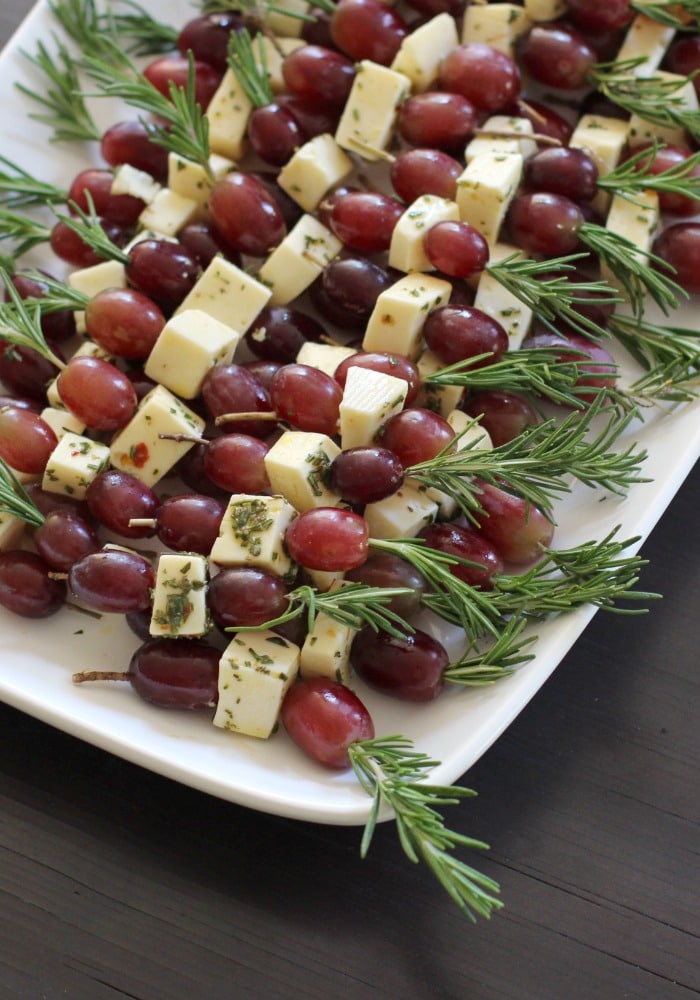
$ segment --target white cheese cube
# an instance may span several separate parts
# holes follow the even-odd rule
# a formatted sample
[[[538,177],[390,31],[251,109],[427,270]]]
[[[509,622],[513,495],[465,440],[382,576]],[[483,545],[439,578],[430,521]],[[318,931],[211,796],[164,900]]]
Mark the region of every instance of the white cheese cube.
[[[618,164],[627,145],[629,125],[627,121],[606,116],[588,114],[581,117],[572,134],[569,145],[583,150],[591,156],[598,168],[601,177],[612,171]],[[593,201],[593,206],[601,213],[606,213],[610,200],[610,195],[604,191],[599,191]]]
[[[243,335],[252,324],[259,313],[268,302],[271,294],[270,289],[238,267],[221,256],[215,256],[176,311],[176,315],[194,309],[201,310]]]
[[[144,370],[146,375],[182,398],[193,399],[200,394],[203,381],[211,368],[231,361],[240,340],[240,333],[199,309],[191,309],[172,316],[166,323],[156,341],[146,362]]]
[[[0,511],[0,551],[6,551],[14,549],[18,546],[27,524],[21,519],[4,511]]]
[[[66,408],[64,404],[60,407],[48,406],[42,410],[41,417],[51,428],[59,441],[66,433],[78,434],[82,435],[86,428],[86,424]]]
[[[456,452],[468,447],[489,450],[493,450],[493,443],[487,430],[479,424],[474,422],[473,418],[461,410],[455,409],[445,417],[455,433],[456,437],[454,444]]]
[[[365,351],[379,351],[404,355],[415,360],[422,351],[422,332],[425,321],[432,310],[448,302],[452,289],[450,282],[419,272],[406,275],[380,294],[368,322],[362,346]]]
[[[427,496],[426,491],[413,485],[405,483],[396,493],[379,501],[365,505],[364,517],[369,526],[370,536],[378,539],[415,537],[425,527],[434,522],[438,512],[438,504]]]
[[[112,441],[110,451],[110,459],[113,466],[134,475],[148,486],[152,486],[166,475],[177,462],[192,446],[192,442],[164,439],[160,435],[185,435],[196,438],[201,436],[205,422],[163,386],[158,385],[142,399],[135,414],[126,426],[119,431]]]
[[[248,122],[253,106],[232,70],[227,69],[218,88],[207,107],[207,116],[209,131],[209,143],[211,151],[234,161],[238,160],[244,155],[246,148],[246,133]]]
[[[424,381],[427,377],[443,369],[446,364],[430,349],[424,351],[416,363],[421,382],[421,387],[414,405],[433,411],[444,417],[458,406],[464,393],[464,387],[456,385],[441,385]]]
[[[301,37],[285,37],[277,33],[273,38],[260,31],[252,40],[253,49],[259,69],[267,74],[269,84],[273,94],[283,93],[287,90],[282,71],[282,65],[287,55],[306,44]],[[298,33],[298,18],[294,28]]]
[[[311,341],[307,341],[302,346],[297,354],[296,361],[301,364],[316,368],[333,377],[340,364],[348,358],[357,353],[356,349],[334,344],[321,344]]]
[[[388,374],[355,366],[349,368],[343,395],[340,406],[340,429],[342,450],[371,445],[378,431],[388,419],[403,409],[408,389],[407,381]]]
[[[325,484],[324,478],[332,462],[340,453],[340,449],[331,438],[321,433],[298,431],[285,431],[265,455],[264,462],[272,491],[283,496],[300,513],[315,507],[339,506],[341,498]]]
[[[524,8],[514,4],[497,2],[484,4],[470,4],[465,12],[463,23],[461,42],[466,43],[476,42],[486,44],[510,56],[514,55],[517,41],[531,26],[530,18]]]
[[[123,263],[113,260],[103,261],[103,262],[73,271],[67,276],[67,283],[70,288],[83,294],[91,299],[104,290],[111,288],[125,288],[127,283],[125,267]],[[74,314],[77,333],[82,334],[86,333],[85,314],[83,310],[76,310]]]
[[[526,118],[503,115],[494,115],[487,119],[479,129],[479,133],[467,145],[465,151],[465,160],[467,164],[477,156],[486,153],[493,155],[519,153],[525,159],[537,153],[537,144],[531,137],[534,132],[532,122]]]
[[[207,607],[206,598],[209,577],[207,560],[204,556],[188,553],[162,553],[158,558],[151,619],[149,629],[152,637],[192,637],[205,635],[211,629],[211,622]]]
[[[403,39],[390,68],[405,75],[412,82],[414,92],[425,92],[438,80],[440,66],[446,55],[458,46],[459,40],[457,27],[453,17],[444,12],[437,15],[411,32]]]
[[[234,162],[228,158],[213,153],[209,158],[208,170],[202,165],[172,152],[168,155],[168,189],[185,198],[195,202],[198,207],[197,218],[204,217],[208,208],[209,197],[214,184],[228,174],[235,166]]]
[[[524,5],[525,12],[528,18],[533,22],[545,22],[555,20],[561,16],[566,10],[566,4],[565,0],[525,0]]]
[[[344,571],[337,570],[331,571],[313,570],[304,566],[304,573],[309,579],[312,585],[320,592],[325,592],[332,589],[340,583],[344,578]]]
[[[356,631],[332,618],[324,612],[319,612],[316,617],[313,628],[307,635],[301,648],[299,669],[300,677],[326,677],[348,686],[350,682],[350,651]]]
[[[291,37],[300,37],[305,21],[308,16],[311,5],[307,0],[276,0],[273,10],[271,6],[266,9],[265,23],[274,36],[279,35],[285,35]]]
[[[337,185],[352,171],[353,163],[330,134],[322,134],[312,138],[297,149],[290,159],[281,169],[277,177],[278,185],[307,212],[314,212],[328,191]]]
[[[630,25],[615,58],[619,63],[638,59],[643,61],[631,71],[633,75],[639,78],[653,76],[661,63],[668,48],[675,35],[675,29],[639,13],[634,19]]]
[[[272,305],[286,304],[301,295],[321,273],[326,265],[336,257],[342,247],[341,241],[336,238],[330,230],[310,214],[305,214],[264,262],[258,273],[258,279],[267,286],[271,294],[270,301]]]
[[[166,236],[173,237],[185,226],[199,216],[199,206],[197,201],[191,198],[185,197],[169,188],[162,188],[150,204],[146,206],[139,216],[139,225],[144,228],[152,230]]]
[[[605,225],[606,229],[631,241],[640,251],[633,256],[641,263],[647,260],[660,219],[659,198],[657,192],[649,190],[641,192],[636,192],[632,198],[626,198],[617,192],[613,197]],[[601,260],[601,277],[624,295],[624,289],[619,280]]]
[[[236,634],[222,654],[219,664],[218,701],[213,721],[215,726],[238,733],[263,739],[268,738],[276,728],[284,696],[297,676],[299,664],[299,647],[271,631],[264,630],[259,632],[242,633]]]
[[[472,159],[458,179],[456,200],[459,206],[461,219],[476,228],[491,246],[495,243],[510,203],[515,195],[522,175],[523,157],[519,154],[502,154],[484,153]]]
[[[407,76],[368,60],[362,60],[357,66],[353,85],[335,134],[336,141],[343,148],[371,162],[385,159],[385,151],[393,135],[398,106],[410,95],[411,81]]]
[[[230,499],[220,527],[219,534],[210,554],[211,561],[220,566],[252,566],[285,577],[293,571],[294,564],[284,545],[285,532],[292,520],[297,516],[297,512],[283,496],[268,497],[245,494],[233,494]]]
[[[474,300],[474,306],[487,314],[500,323],[508,335],[509,341],[508,350],[517,350],[527,335],[532,322],[533,311],[509,291],[505,289],[489,271],[483,271],[479,279]],[[499,242],[491,249],[490,262],[495,263],[519,252],[517,247]]]
[[[417,271],[430,271],[435,269],[424,249],[425,236],[432,226],[444,221],[459,221],[460,217],[459,207],[456,202],[430,194],[419,196],[402,214],[392,232],[388,261],[389,266],[406,272]]]
[[[109,465],[110,451],[108,446],[78,434],[68,433],[61,438],[49,457],[42,481],[42,488],[48,492],[68,495],[77,500],[84,499],[87,489],[99,473]]]
[[[152,177],[148,172],[140,170],[124,162],[115,169],[111,190],[112,195],[127,195],[138,198],[147,204],[151,203],[162,188],[161,184]]]
[[[687,133],[681,124],[663,125],[646,121],[634,113],[630,118],[628,124],[628,132],[630,145],[634,147],[651,143],[655,140],[662,145],[687,145]],[[658,70],[653,77],[667,82],[676,84],[678,88],[673,88],[669,96],[669,101],[673,101],[677,110],[697,113],[700,106],[698,100],[693,81],[680,75]]]

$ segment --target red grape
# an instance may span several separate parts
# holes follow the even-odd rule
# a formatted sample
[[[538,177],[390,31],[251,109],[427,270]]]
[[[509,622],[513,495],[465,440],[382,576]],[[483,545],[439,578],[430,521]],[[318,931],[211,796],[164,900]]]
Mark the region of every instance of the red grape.
[[[308,756],[327,767],[341,770],[350,766],[348,747],[353,743],[374,738],[374,726],[368,711],[358,697],[348,688],[335,681],[324,678],[307,678],[296,682],[285,695],[281,711],[281,719],[290,737]]]

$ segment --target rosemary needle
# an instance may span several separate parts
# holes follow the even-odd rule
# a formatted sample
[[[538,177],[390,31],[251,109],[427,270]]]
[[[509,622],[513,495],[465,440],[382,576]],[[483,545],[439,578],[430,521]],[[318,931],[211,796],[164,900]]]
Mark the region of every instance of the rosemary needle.
[[[4,459],[0,458],[0,513],[4,513],[17,518],[35,527],[41,526],[44,521],[44,516],[32,501],[10,466],[6,463]]]
[[[65,368],[64,362],[54,354],[48,345],[41,328],[41,312],[38,306],[31,307],[23,301],[13,283],[9,271],[0,268],[0,280],[4,283],[10,302],[0,303],[0,339],[15,346],[31,348],[59,369]]]

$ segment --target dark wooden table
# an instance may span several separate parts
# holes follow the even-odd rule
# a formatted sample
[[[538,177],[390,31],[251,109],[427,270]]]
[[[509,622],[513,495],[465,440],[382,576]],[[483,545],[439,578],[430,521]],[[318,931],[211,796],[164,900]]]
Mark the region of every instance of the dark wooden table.
[[[450,825],[493,845],[476,863],[501,883],[505,909],[490,921],[468,925],[427,872],[404,861],[391,824],[380,827],[367,860],[358,859],[359,829],[322,827],[258,814],[179,786],[68,737],[8,707],[0,706],[0,998],[137,998],[141,1000],[372,997],[544,1000],[685,1000],[700,993],[700,783],[697,705],[700,638],[698,522],[700,474],[693,473],[643,550],[650,561],[641,585],[666,595],[644,619],[600,614],[555,674],[506,734],[463,779],[480,797],[451,811]],[[1,0],[0,43],[30,7],[29,0]]]

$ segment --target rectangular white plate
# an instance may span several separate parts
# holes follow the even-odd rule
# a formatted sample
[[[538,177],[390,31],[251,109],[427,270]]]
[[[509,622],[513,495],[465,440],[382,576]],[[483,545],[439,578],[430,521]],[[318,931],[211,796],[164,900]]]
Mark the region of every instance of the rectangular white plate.
[[[73,686],[70,674],[79,669],[125,669],[138,642],[120,618],[108,616],[97,622],[69,609],[46,621],[27,621],[0,610],[0,698],[11,705],[91,743],[166,776],[225,799],[270,813],[333,824],[360,824],[366,820],[369,802],[351,773],[331,774],[303,757],[282,731],[265,742],[217,731],[205,716],[157,710],[142,703],[126,684]],[[539,689],[592,617],[593,609],[583,609],[540,626],[535,660],[508,679],[485,690],[451,690],[429,705],[410,706],[356,686],[374,717],[377,735],[404,734],[414,740],[416,747],[442,762],[430,777],[435,783],[453,783],[486,751]],[[600,496],[580,487],[557,508],[558,527],[554,543],[563,548],[604,536],[619,524],[621,538],[647,537],[700,453],[700,402],[667,414],[651,410],[643,427],[635,427],[630,433],[650,454],[643,471],[653,482],[634,488],[626,499]],[[0,97],[3,106],[2,153],[38,177],[63,186],[87,165],[100,163],[98,150],[49,143],[49,130],[28,120],[31,103],[14,90],[13,81],[21,80],[37,90],[45,84],[20,51],[34,53],[39,38],[48,44],[54,25],[43,1],[35,8],[0,57]],[[194,13],[187,0],[150,0],[149,11],[155,17],[181,24]],[[99,100],[92,105],[104,126],[121,118],[118,106]],[[690,306],[675,318],[683,325],[692,326]]]

